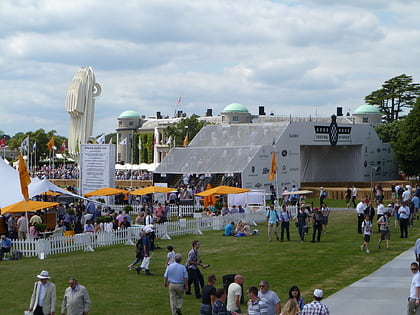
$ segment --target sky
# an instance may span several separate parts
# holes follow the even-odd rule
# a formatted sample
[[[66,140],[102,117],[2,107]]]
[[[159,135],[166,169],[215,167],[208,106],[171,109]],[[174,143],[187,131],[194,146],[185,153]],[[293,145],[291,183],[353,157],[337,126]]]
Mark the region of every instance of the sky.
[[[414,82],[420,82],[420,25],[418,17],[420,0],[367,0],[337,1],[329,0],[158,0],[144,1],[136,0],[0,0],[0,131],[12,136],[18,132],[56,130],[58,135],[67,137],[70,118],[65,106],[67,90],[78,68],[92,66],[103,93],[96,98],[93,136],[115,132],[118,117],[124,110],[134,110],[141,115],[156,116],[157,111],[172,117],[176,109],[189,114],[204,115],[209,107],[216,116],[230,103],[240,103],[246,106],[252,114],[258,114],[258,106],[264,106],[266,114],[310,116],[328,116],[335,113],[337,107],[342,107],[344,112],[351,112],[364,103],[364,97],[381,87],[384,81],[404,73],[413,77]],[[182,102],[176,106],[179,96]]]

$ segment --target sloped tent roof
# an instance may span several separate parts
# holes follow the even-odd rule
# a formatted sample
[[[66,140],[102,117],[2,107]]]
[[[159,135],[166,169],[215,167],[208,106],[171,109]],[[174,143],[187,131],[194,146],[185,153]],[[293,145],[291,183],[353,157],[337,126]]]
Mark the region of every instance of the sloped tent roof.
[[[247,124],[225,125],[209,125],[204,127],[194,138],[187,148],[173,148],[157,168],[155,173],[213,173],[240,172],[244,169],[257,153],[263,145],[272,145],[281,135],[287,127],[289,123],[284,121],[284,123],[266,124]]]
[[[56,202],[52,202],[34,201],[31,200],[27,201],[25,206],[25,201],[21,201],[3,208],[1,210],[1,214],[10,213],[23,212],[27,212],[25,211],[31,212],[59,205],[60,204]]]
[[[18,171],[5,163],[1,158],[0,160],[0,208],[2,208],[16,203],[23,200],[23,195],[22,197]],[[81,198],[81,197],[57,186],[52,183],[47,179],[41,180],[38,178],[31,178],[31,182],[28,186],[29,196],[31,198],[44,192],[51,191],[59,192],[65,194],[70,195]]]

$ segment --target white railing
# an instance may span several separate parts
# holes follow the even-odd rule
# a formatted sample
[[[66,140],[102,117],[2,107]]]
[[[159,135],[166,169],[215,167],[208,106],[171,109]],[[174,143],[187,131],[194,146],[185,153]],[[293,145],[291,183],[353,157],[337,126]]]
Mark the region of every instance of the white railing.
[[[86,251],[94,251],[94,248],[120,244],[133,245],[141,232],[142,226],[133,226],[126,229],[121,229],[110,232],[88,233],[77,234],[69,236],[54,236],[44,239],[13,240],[13,250],[18,250],[26,257],[33,257],[37,256],[41,259],[45,259],[48,255],[52,255],[83,250]],[[232,221],[236,223],[240,220],[245,221],[251,225],[255,225],[266,221],[266,211],[260,209],[260,211],[237,214],[230,214],[223,216],[209,216],[198,213],[194,214],[194,218],[188,219],[182,218],[177,221],[170,222],[166,222],[162,224],[157,224],[155,232],[157,238],[165,239],[169,239],[173,236],[192,234],[203,234],[203,231],[218,230],[223,230],[226,225]],[[293,214],[295,209],[290,209]]]

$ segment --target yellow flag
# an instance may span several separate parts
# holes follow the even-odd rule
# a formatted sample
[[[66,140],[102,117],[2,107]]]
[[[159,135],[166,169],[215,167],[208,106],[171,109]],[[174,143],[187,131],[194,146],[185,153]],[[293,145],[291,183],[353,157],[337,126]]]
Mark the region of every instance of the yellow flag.
[[[188,143],[188,134],[186,134],[186,135],[183,142],[183,146],[186,147]]]
[[[276,154],[273,150],[272,154],[272,158],[270,172],[268,180],[271,181],[275,178],[276,170],[277,172],[276,158]]]
[[[51,151],[52,151],[55,144],[55,142],[54,135],[48,142],[47,144],[46,144],[50,152]]]
[[[19,155],[19,165],[18,163],[19,169],[19,173],[21,189],[22,194],[25,200],[28,201],[29,199],[28,186],[31,182],[31,180],[25,163],[23,159],[22,155]]]

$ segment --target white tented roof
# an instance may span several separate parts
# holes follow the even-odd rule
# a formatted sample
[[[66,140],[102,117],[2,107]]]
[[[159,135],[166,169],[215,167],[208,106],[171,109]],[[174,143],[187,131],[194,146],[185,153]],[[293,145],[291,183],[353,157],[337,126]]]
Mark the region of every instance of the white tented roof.
[[[206,126],[196,135],[187,148],[173,148],[155,171],[157,173],[192,173],[196,174],[203,173],[227,173],[242,172],[260,149],[262,145],[272,145],[274,140],[276,143],[278,139],[290,123],[261,124],[212,125]]]

